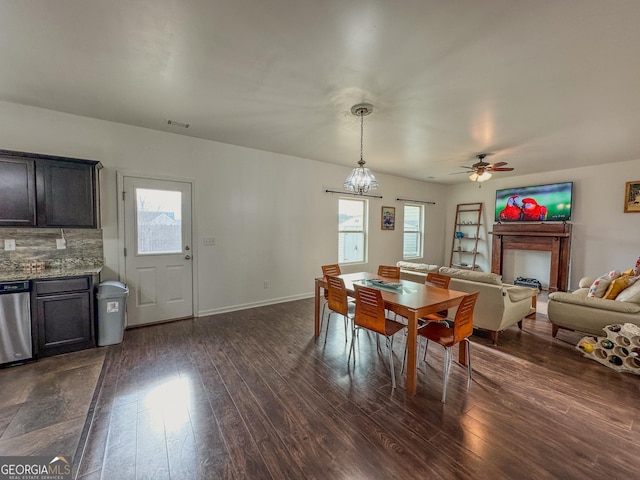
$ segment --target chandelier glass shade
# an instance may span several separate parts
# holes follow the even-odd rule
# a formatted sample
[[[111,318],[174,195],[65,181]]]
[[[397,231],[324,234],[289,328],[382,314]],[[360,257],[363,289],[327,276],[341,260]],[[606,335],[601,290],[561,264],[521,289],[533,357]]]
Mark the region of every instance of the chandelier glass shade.
[[[356,193],[361,195],[370,191],[377,189],[379,185],[375,177],[369,168],[365,167],[365,162],[363,159],[363,117],[370,114],[372,110],[372,105],[366,104],[359,104],[352,107],[351,112],[355,115],[359,115],[361,122],[360,149],[360,159],[358,162],[358,167],[354,168],[344,182],[344,188],[351,192]]]

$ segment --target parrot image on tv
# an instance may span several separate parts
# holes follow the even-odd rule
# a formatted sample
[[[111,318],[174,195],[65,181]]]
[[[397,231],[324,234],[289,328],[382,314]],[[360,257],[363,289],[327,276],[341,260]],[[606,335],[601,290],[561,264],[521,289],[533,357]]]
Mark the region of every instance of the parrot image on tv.
[[[507,201],[505,208],[501,210],[499,215],[500,221],[517,221],[521,220],[522,214],[522,210],[521,205],[518,201],[518,195],[512,195]]]
[[[538,204],[535,199],[531,198],[526,198],[522,200],[522,214],[523,212],[522,220],[527,221],[533,221],[546,220],[547,214],[547,207]]]

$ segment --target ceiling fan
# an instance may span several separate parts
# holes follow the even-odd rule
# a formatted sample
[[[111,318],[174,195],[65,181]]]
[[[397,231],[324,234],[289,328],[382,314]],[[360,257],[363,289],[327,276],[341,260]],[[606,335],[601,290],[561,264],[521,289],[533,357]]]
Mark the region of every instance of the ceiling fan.
[[[470,169],[466,172],[455,172],[458,173],[471,173],[470,180],[478,182],[482,182],[491,178],[492,172],[503,171],[511,171],[515,169],[508,167],[504,167],[508,162],[499,162],[491,164],[484,161],[485,157],[491,154],[487,153],[480,153],[475,156],[479,161],[470,166],[462,166],[462,168]]]

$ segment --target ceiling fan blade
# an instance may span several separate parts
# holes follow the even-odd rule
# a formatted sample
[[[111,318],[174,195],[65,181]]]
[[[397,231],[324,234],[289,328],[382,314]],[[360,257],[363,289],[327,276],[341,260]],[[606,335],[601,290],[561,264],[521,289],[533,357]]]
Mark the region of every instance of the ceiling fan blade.
[[[456,172],[450,173],[450,175],[459,174],[466,174],[473,173],[473,171],[470,171],[466,172]]]
[[[497,167],[501,167],[508,164],[507,162],[496,162],[498,163],[491,164],[492,169],[493,168]]]
[[[461,168],[466,168],[472,170],[475,168],[475,164],[474,166],[458,166]]]
[[[496,171],[510,171],[514,170],[514,168],[506,167],[508,168],[500,167],[498,168],[491,168],[491,171],[495,172]]]

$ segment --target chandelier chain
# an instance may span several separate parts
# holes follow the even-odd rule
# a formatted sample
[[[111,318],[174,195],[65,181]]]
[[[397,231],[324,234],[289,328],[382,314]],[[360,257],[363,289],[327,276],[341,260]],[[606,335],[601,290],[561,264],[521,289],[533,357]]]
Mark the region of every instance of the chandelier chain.
[[[361,108],[360,112],[361,122],[361,135],[360,142],[361,140],[360,151],[360,159],[362,162],[363,158],[363,122],[364,112]]]

